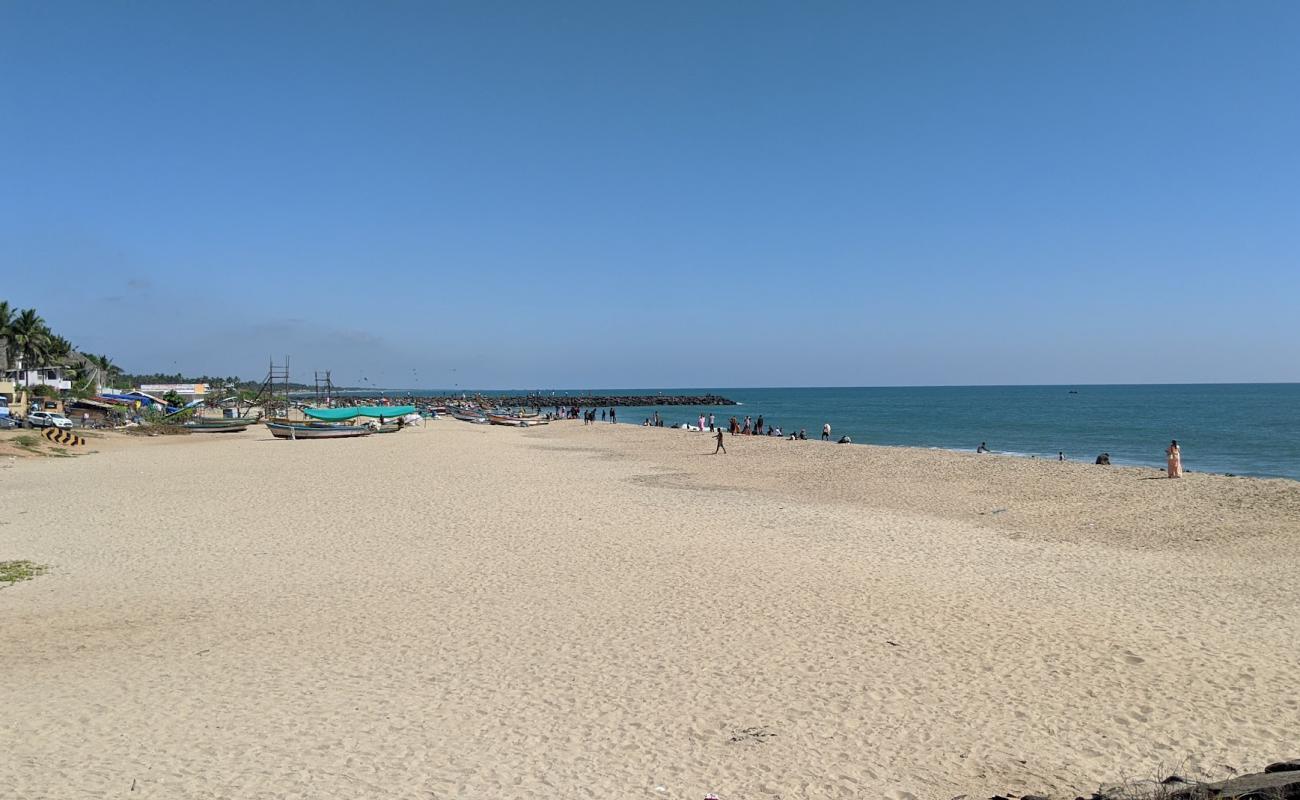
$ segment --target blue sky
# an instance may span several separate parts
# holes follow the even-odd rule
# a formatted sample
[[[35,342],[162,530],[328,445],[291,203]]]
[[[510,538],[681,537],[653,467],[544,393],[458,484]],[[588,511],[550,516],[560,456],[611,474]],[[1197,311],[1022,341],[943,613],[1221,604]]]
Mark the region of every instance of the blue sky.
[[[4,3],[0,20],[0,298],[35,308],[82,349],[110,353],[127,370],[262,375],[268,356],[290,354],[298,376],[329,367],[342,382],[395,386],[578,387],[956,384],[1300,380],[1300,3],[981,3]]]

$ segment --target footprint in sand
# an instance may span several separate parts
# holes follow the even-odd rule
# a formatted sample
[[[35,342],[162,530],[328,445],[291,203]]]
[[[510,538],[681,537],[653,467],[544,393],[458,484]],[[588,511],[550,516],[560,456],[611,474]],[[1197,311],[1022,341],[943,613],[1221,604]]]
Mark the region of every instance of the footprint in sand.
[[[1145,659],[1135,654],[1128,650],[1123,650],[1119,656],[1122,661],[1130,665],[1137,665],[1145,663]]]

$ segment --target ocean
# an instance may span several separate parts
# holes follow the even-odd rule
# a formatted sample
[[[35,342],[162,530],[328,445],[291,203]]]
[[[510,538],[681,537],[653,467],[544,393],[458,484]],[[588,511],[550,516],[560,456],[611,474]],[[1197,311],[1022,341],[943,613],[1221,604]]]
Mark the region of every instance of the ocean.
[[[1164,450],[1171,439],[1179,440],[1186,470],[1300,480],[1300,384],[1191,384],[1187,385],[1120,385],[844,388],[694,388],[555,391],[557,402],[567,395],[577,400],[584,394],[719,394],[742,403],[731,407],[650,406],[618,408],[619,423],[639,424],[658,409],[666,424],[695,423],[699,413],[713,413],[721,426],[732,416],[763,416],[766,424],[779,425],[786,434],[805,428],[810,439],[819,439],[823,422],[831,423],[835,439],[847,434],[855,444],[895,445],[973,451],[983,441],[995,452],[1054,459],[1062,451],[1068,460],[1091,462],[1104,451],[1116,465],[1164,467]],[[392,392],[396,394],[443,395],[445,391]]]

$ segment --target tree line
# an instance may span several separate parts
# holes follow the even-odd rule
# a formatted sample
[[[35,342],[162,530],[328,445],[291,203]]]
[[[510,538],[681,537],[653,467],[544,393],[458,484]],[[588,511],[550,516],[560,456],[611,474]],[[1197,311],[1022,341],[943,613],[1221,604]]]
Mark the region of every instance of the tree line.
[[[5,369],[16,367],[20,362],[24,370],[59,366],[73,369],[74,391],[92,392],[96,384],[108,385],[124,374],[109,356],[79,352],[68,339],[53,332],[43,318],[32,308],[19,310],[6,301],[0,299],[0,343],[3,347],[3,361],[0,366]]]
[[[20,362],[24,370],[57,367],[70,369],[74,395],[85,396],[94,393],[99,386],[135,387],[145,384],[186,383],[202,383],[231,390],[253,391],[260,388],[262,381],[244,380],[237,376],[208,376],[188,377],[178,373],[129,374],[125,372],[107,356],[81,352],[66,338],[53,332],[36,310],[31,308],[19,310],[7,301],[0,300],[0,369],[16,368]],[[290,383],[291,390],[312,388],[305,384]]]

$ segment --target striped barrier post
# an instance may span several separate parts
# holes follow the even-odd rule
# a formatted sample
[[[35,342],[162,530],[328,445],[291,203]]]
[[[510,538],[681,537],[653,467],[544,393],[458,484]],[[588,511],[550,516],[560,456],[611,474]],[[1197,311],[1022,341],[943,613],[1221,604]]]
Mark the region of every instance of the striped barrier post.
[[[85,444],[85,439],[69,430],[62,429],[54,427],[46,427],[43,431],[43,436],[51,442],[68,446],[81,446]]]

